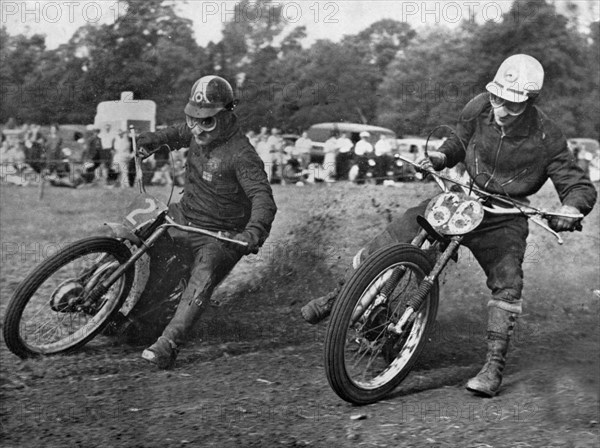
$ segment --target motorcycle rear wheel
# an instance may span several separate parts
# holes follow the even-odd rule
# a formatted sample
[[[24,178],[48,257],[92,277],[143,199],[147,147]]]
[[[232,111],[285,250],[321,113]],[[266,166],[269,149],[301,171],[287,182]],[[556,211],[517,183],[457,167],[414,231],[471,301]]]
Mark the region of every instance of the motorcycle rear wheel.
[[[91,301],[94,291],[98,292],[99,285],[131,257],[131,251],[118,239],[103,237],[92,237],[75,242],[47,258],[39,265],[20,283],[8,305],[4,319],[3,334],[7,346],[13,353],[22,358],[60,354],[76,350],[94,338],[105,326],[119,309],[130,292],[135,270],[129,269],[106,291],[95,300]]]
[[[422,280],[432,269],[431,261],[421,249],[409,244],[397,244],[377,251],[362,263],[341,291],[333,308],[325,339],[325,366],[328,382],[337,395],[346,401],[361,405],[372,403],[380,400],[400,384],[411,371],[427,340],[429,333],[435,322],[439,298],[438,285],[436,281],[416,314],[414,322],[400,335],[390,332],[388,326],[396,323],[406,308],[407,301],[414,296]],[[403,273],[385,303],[375,306],[375,299],[396,268]]]

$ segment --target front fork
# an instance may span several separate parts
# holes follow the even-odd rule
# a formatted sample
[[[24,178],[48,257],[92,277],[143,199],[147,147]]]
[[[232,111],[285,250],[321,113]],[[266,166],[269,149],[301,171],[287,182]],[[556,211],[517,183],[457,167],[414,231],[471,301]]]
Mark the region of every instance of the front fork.
[[[374,310],[380,305],[385,304],[391,294],[406,271],[406,266],[398,266],[391,271],[391,273],[387,273],[374,284],[365,294],[357,305],[353,313],[351,321],[353,325],[359,320],[366,321]],[[427,241],[428,233],[423,228],[410,243],[419,248]]]
[[[88,296],[82,306],[92,306],[99,301],[99,300],[121,276],[137,262],[167,230],[167,227],[160,226],[149,237],[142,242],[140,248],[130,257],[128,261],[118,267],[109,277],[102,281],[102,283],[96,286]]]
[[[389,324],[388,329],[391,333],[400,334],[414,321],[417,312],[430,292],[436,280],[449,261],[451,260],[462,241],[463,236],[453,236],[446,249],[440,255],[431,271],[422,281],[416,294],[408,300],[406,309],[396,324]],[[367,292],[366,296],[359,303],[353,313],[352,319],[352,323],[356,323],[359,319],[365,321],[378,306],[386,303],[389,297],[406,271],[406,266],[397,266],[382,280],[383,284],[375,285],[373,289],[374,293]],[[417,247],[421,247],[427,239],[428,233],[423,228],[411,242],[411,244]]]
[[[406,308],[404,312],[396,324],[391,323],[388,327],[388,331],[400,335],[414,321],[417,312],[421,307],[436,281],[436,280],[447,264],[452,259],[459,247],[463,239],[463,236],[453,236],[445,250],[439,256],[434,266],[431,271],[420,283],[417,293],[411,297],[408,301]]]

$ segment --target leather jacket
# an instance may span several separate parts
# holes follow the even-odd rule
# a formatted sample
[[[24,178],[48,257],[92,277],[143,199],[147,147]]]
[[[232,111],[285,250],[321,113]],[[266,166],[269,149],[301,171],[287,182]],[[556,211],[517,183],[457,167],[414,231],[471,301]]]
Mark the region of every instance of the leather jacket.
[[[495,122],[488,94],[482,93],[474,98],[466,105],[461,113],[455,134],[438,149],[447,156],[447,166],[452,167],[462,162],[471,178],[477,186],[491,193],[506,194],[516,199],[524,199],[540,190],[547,179],[551,179],[563,205],[574,206],[584,214],[588,214],[595,204],[597,193],[587,174],[579,167],[567,146],[566,139],[555,123],[551,120],[535,105],[529,104],[524,112],[505,132]]]
[[[188,146],[185,179],[185,189],[180,204],[185,217],[191,224],[209,230],[237,233],[248,231],[259,245],[263,244],[269,234],[277,209],[263,163],[246,137],[240,132],[236,118],[218,139],[205,146],[201,146],[197,144],[190,130],[185,123],[173,126],[155,133],[161,144],[167,143],[173,150]]]

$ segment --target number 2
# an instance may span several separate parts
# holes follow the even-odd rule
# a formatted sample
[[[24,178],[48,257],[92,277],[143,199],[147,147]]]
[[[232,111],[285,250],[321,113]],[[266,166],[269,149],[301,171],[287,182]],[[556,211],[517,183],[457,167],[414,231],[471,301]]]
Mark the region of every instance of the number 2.
[[[145,198],[145,202],[148,204],[148,208],[140,208],[132,210],[126,217],[125,219],[126,219],[134,225],[138,224],[134,218],[135,216],[156,210],[157,206],[155,202],[151,199],[149,198]]]

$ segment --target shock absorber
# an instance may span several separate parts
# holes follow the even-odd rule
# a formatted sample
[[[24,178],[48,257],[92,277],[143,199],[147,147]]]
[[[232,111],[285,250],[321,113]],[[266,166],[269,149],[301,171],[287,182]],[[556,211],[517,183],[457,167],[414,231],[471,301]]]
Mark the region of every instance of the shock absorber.
[[[373,302],[368,298],[358,304],[353,314],[352,322],[353,322],[360,318],[364,320],[368,319],[374,309],[379,305],[386,302],[393,291],[396,287],[399,281],[406,271],[406,266],[398,266],[393,269],[391,274],[379,291]],[[366,310],[363,316],[363,310]]]
[[[422,280],[416,293],[408,299],[406,310],[396,324],[389,324],[388,330],[397,334],[402,334],[404,328],[405,328],[416,318],[416,312],[420,309],[426,298],[429,294],[438,276],[452,257],[462,241],[462,236],[455,236],[448,245],[429,274]]]

